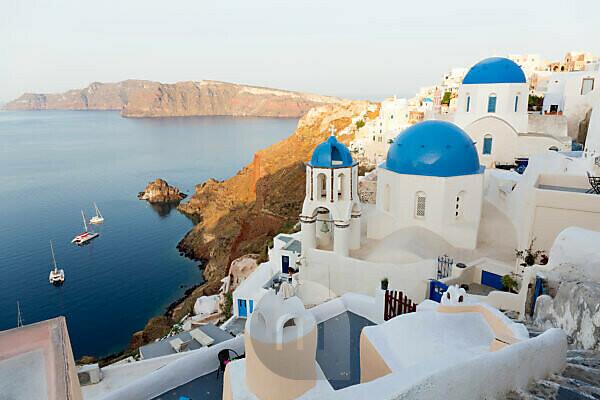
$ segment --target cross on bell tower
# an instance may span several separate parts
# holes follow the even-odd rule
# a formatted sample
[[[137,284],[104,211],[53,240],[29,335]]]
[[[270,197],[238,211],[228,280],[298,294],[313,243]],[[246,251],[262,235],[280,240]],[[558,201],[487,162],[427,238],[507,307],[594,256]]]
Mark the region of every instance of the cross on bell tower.
[[[336,132],[336,128],[332,125],[329,127],[329,131],[331,135],[332,136],[336,137],[335,136]]]

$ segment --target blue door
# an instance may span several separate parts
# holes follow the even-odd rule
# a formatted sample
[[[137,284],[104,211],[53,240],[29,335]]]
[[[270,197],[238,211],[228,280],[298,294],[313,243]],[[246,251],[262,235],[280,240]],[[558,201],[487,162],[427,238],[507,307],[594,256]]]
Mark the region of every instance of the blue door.
[[[247,317],[247,309],[246,300],[238,299],[238,313],[239,317]]]
[[[287,274],[289,271],[289,256],[282,255],[282,273],[283,273]]]
[[[487,286],[492,287],[496,289],[502,290],[504,289],[504,285],[502,283],[502,277],[499,275],[486,271],[482,271],[481,282],[481,284]]]
[[[537,300],[538,297],[543,294],[543,279],[538,276],[536,279],[534,293],[532,301],[531,312],[531,316],[533,316],[534,315],[535,307]]]
[[[441,282],[436,280],[431,280],[430,282],[429,293],[429,299],[430,299],[437,302],[441,302],[441,299],[443,294],[448,288],[448,286]]]

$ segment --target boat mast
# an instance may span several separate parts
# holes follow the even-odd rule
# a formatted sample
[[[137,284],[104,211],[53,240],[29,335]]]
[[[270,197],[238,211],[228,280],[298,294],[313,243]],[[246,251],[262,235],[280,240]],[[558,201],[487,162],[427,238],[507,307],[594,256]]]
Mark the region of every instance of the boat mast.
[[[53,263],[54,267],[54,271],[57,271],[57,264],[55,258],[55,256],[53,248],[53,244],[51,240],[50,239],[51,250]]]
[[[20,304],[18,300],[17,303],[17,309],[18,313],[17,318],[17,327],[21,327],[24,325],[23,322],[20,308]]]
[[[100,217],[101,219],[102,217],[102,216],[99,209],[94,201],[94,205],[96,212],[96,216]]]
[[[83,220],[85,231],[86,233],[88,230],[88,229],[85,217],[83,210],[81,210],[81,213]]]

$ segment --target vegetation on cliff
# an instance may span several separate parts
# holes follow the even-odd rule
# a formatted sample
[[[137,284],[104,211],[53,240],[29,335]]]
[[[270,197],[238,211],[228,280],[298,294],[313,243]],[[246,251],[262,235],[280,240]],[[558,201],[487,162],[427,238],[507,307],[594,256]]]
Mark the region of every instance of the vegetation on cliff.
[[[231,261],[244,254],[255,253],[266,255],[266,249],[275,234],[283,231],[290,232],[297,223],[305,193],[305,163],[309,159],[314,147],[326,139],[329,134],[329,127],[333,125],[340,134],[339,140],[347,144],[353,139],[357,128],[353,120],[374,118],[377,114],[369,111],[369,102],[356,101],[322,106],[311,110],[301,119],[295,132],[288,138],[256,153],[253,161],[231,178],[222,182],[210,180],[196,187],[196,191],[187,203],[180,204],[179,210],[200,222],[182,239],[178,246],[181,251],[191,258],[205,261],[204,272],[206,283],[193,292],[180,306],[173,309],[171,317],[176,319],[186,314],[197,297],[206,293],[212,294],[218,290],[220,281],[226,274]]]

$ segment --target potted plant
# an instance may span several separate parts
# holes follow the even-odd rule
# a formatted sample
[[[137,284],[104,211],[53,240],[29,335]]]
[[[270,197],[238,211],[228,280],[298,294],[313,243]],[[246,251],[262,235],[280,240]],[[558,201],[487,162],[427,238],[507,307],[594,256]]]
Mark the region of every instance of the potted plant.
[[[387,290],[388,288],[389,281],[387,277],[386,277],[381,280],[381,289],[383,290]]]
[[[547,263],[547,258],[543,250],[535,250],[533,249],[535,238],[533,238],[528,248],[523,250],[516,250],[516,257],[523,261],[522,266],[533,266],[540,258],[540,261],[546,261]]]
[[[516,293],[518,288],[518,282],[510,275],[504,275],[501,280],[501,282],[505,291],[512,293]]]

